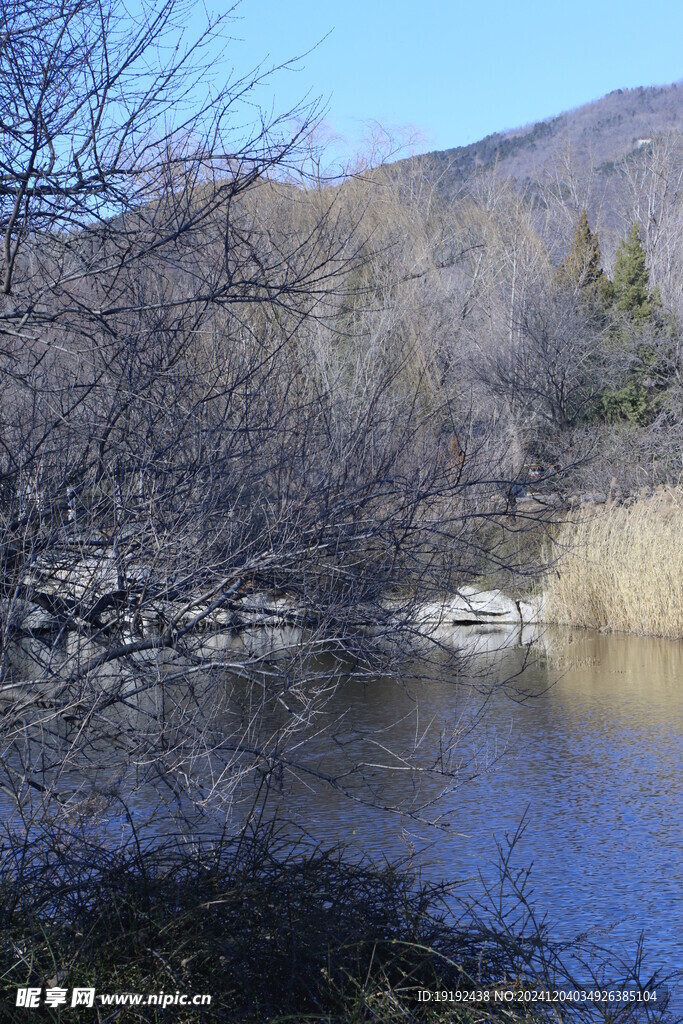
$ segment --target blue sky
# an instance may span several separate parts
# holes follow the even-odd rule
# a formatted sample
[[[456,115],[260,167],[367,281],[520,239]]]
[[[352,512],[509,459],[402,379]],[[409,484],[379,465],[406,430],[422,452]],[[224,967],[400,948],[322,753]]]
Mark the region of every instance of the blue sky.
[[[335,0],[242,0],[230,30],[235,39],[223,53],[226,69],[244,70],[262,60],[277,64],[323,41],[291,71],[277,75],[272,91],[264,90],[262,100],[283,110],[306,94],[321,96],[328,106],[327,120],[330,130],[344,137],[339,152],[358,150],[368,122],[375,120],[388,127],[412,126],[423,138],[417,150],[441,149],[473,142],[491,132],[530,123],[597,98],[614,89],[672,82],[683,78],[683,0],[618,0],[572,0],[571,4],[548,0],[493,0],[481,5],[454,0]]]

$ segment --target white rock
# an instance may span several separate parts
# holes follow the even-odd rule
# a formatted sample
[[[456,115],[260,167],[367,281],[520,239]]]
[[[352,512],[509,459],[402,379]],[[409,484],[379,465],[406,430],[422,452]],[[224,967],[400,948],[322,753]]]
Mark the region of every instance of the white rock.
[[[31,632],[38,632],[51,630],[56,626],[56,619],[47,611],[37,606],[32,606],[32,610],[25,615],[21,621],[21,628],[26,631]]]
[[[419,606],[415,613],[415,621],[420,630],[432,636],[438,631],[439,639],[446,637],[450,631],[459,626],[492,625],[509,625],[517,627],[520,625],[520,615],[515,602],[499,590],[487,591],[478,591],[471,586],[461,587],[456,595],[440,601],[427,602]]]
[[[462,587],[455,596],[448,598],[442,605],[442,620],[455,624],[500,623],[519,624],[519,616],[515,602],[499,590],[485,591],[479,591],[471,587]]]
[[[521,620],[523,625],[535,625],[544,622],[543,616],[545,601],[544,594],[533,596],[526,600],[518,603]]]

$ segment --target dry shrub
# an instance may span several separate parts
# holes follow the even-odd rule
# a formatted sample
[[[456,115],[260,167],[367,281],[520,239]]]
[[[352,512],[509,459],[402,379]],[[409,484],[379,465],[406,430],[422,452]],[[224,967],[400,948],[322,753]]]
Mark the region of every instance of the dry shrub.
[[[565,523],[558,536],[559,561],[548,579],[546,597],[547,620],[574,625],[675,638],[683,637],[683,602],[680,597],[683,577],[683,487],[657,489],[650,499],[643,497],[629,505],[607,505],[598,510],[585,511],[574,521]]]

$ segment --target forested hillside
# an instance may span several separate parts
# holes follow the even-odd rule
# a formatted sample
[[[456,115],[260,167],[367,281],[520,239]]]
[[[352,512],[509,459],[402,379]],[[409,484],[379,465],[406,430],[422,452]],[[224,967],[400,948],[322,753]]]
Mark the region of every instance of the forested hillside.
[[[612,479],[625,491],[681,473],[680,326],[683,304],[683,139],[679,129],[683,91],[670,87],[618,91],[588,106],[518,131],[491,136],[471,146],[401,161],[382,169],[401,202],[422,202],[434,231],[433,273],[439,282],[431,294],[445,314],[433,343],[447,378],[446,363],[454,369],[454,387],[468,394],[479,418],[507,419],[526,455],[547,459],[570,439],[575,454],[590,437],[593,456],[582,469],[582,482],[604,490]]]
[[[578,175],[594,174],[608,180],[618,162],[644,148],[656,137],[671,130],[679,130],[683,124],[683,90],[678,83],[666,86],[615,90],[603,98],[537,123],[495,133],[470,145],[430,153],[422,159],[432,177],[440,177],[444,192],[451,192],[474,171],[495,168],[501,177],[513,177],[521,182],[539,183],[545,174],[554,175],[559,162],[569,162]]]

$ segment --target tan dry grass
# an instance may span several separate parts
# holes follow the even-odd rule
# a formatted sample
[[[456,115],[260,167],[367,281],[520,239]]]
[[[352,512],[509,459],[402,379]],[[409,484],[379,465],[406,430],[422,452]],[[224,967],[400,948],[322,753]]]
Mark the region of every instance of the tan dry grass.
[[[643,498],[628,506],[609,505],[583,512],[575,521],[564,523],[557,540],[559,560],[547,580],[545,618],[549,621],[574,625],[675,638],[683,637],[683,487],[659,489],[650,499]]]

